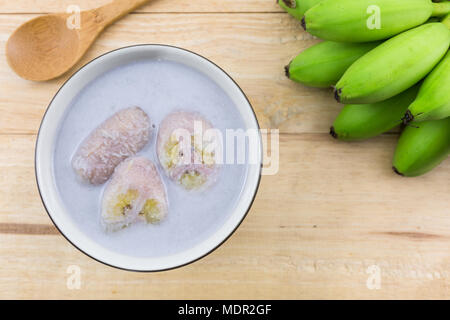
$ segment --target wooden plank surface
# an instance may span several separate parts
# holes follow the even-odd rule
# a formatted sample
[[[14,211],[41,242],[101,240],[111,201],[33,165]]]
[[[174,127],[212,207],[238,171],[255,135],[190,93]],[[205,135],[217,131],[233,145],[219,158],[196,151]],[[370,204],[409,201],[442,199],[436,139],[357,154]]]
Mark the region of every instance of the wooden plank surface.
[[[155,274],[138,274],[115,270],[93,261],[76,250],[56,232],[42,206],[33,182],[33,164],[30,155],[35,139],[34,135],[16,135],[0,136],[0,183],[2,196],[16,201],[2,201],[0,229],[0,256],[3,262],[0,272],[0,294],[8,298],[41,298],[44,284],[46,297],[102,298],[296,298],[437,298],[445,296],[450,275],[448,248],[450,244],[450,220],[448,216],[448,203],[450,168],[449,161],[427,176],[406,181],[392,172],[389,165],[396,139],[395,135],[386,135],[365,143],[344,144],[335,141],[324,134],[299,134],[281,136],[281,164],[279,175],[264,177],[254,206],[241,227],[225,245],[201,261],[181,269]],[[69,265],[78,265],[82,271],[82,286],[80,290],[66,289],[67,269]],[[381,268],[381,289],[372,291],[366,288],[367,275],[366,271],[372,264]],[[414,196],[418,189],[422,190],[420,197]]]
[[[282,13],[270,14],[177,14],[177,19],[173,19],[174,14],[142,15],[129,16],[107,30],[99,39],[83,60],[79,63],[79,67],[101,54],[119,47],[142,43],[163,43],[183,47],[196,52],[214,61],[227,71],[243,87],[257,113],[261,126],[268,128],[279,128],[281,132],[291,133],[306,132],[327,132],[330,126],[341,107],[333,98],[331,89],[313,89],[291,82],[285,77],[283,67],[299,52],[318,41],[303,31],[297,21]],[[3,52],[0,52],[0,89],[8,93],[0,103],[0,133],[36,133],[42,116],[50,100],[68,76],[46,83],[31,83],[21,79],[8,68]],[[4,46],[10,33],[19,25],[34,15],[0,15],[0,47]],[[214,20],[214,28],[208,27]],[[12,102],[15,108],[9,107]]]
[[[243,1],[229,0],[150,0],[148,4],[136,11],[140,13],[156,13],[169,12],[174,13],[185,12],[224,12],[228,13],[237,12],[279,12],[283,11],[276,5],[276,0],[247,0]],[[70,5],[77,5],[83,10],[91,9],[111,2],[111,0],[44,0],[21,0],[16,2],[9,0],[0,0],[0,13],[42,13],[65,12]]]
[[[2,49],[0,55],[0,298],[291,298],[449,298],[450,269],[448,249],[450,244],[449,194],[450,160],[431,173],[417,179],[406,179],[396,176],[390,168],[397,135],[387,134],[367,142],[341,143],[332,139],[326,132],[341,107],[331,98],[329,90],[310,89],[290,82],[284,77],[283,66],[299,52],[317,41],[302,31],[297,21],[280,12],[273,1],[155,0],[153,4],[115,24],[102,35],[80,65],[105,52],[123,46],[139,43],[165,43],[193,50],[218,63],[235,78],[247,94],[263,127],[281,129],[279,175],[263,177],[259,193],[250,213],[235,235],[211,255],[187,267],[157,274],[140,274],[116,270],[96,262],[79,252],[62,237],[52,225],[40,201],[34,178],[34,146],[38,127],[45,108],[59,87],[69,75],[47,83],[31,83],[18,78],[8,67]],[[4,47],[10,33],[23,22],[35,16],[29,13],[62,11],[70,1],[42,0],[4,1],[0,2],[0,46]],[[67,268],[72,265],[80,266],[83,283],[78,291],[67,288]],[[370,290],[366,284],[370,266],[379,266],[381,274],[380,290]],[[103,1],[76,1],[84,8]]]

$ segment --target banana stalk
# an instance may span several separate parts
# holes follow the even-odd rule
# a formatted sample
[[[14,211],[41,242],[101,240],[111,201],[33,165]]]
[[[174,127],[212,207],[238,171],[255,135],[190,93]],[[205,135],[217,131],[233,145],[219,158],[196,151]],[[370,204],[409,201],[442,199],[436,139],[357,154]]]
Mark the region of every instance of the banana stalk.
[[[277,2],[281,8],[282,8],[288,13],[300,21],[303,17],[305,12],[323,0],[277,0]]]

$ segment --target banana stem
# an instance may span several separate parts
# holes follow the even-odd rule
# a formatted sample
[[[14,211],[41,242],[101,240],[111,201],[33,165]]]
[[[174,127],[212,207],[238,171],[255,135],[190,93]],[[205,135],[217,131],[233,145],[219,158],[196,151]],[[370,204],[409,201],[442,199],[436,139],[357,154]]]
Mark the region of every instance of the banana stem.
[[[284,5],[291,9],[295,9],[297,6],[297,4],[295,0],[281,0]],[[277,0],[277,3],[280,4],[280,0]]]
[[[431,4],[433,5],[433,9],[432,16],[436,17],[437,16],[442,16],[446,15],[450,13],[450,1],[444,1],[446,2],[435,3]]]
[[[448,14],[441,22],[445,25],[450,29],[450,14]]]

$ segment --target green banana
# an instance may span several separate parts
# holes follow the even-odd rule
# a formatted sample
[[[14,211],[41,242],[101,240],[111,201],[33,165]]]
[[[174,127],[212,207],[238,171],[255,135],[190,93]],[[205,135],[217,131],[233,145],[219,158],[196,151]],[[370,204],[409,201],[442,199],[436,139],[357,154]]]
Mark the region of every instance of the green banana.
[[[350,141],[368,139],[384,133],[401,124],[401,117],[405,112],[410,104],[416,96],[420,86],[415,86],[390,99],[378,103],[363,105],[346,105],[342,110],[334,122],[330,130],[330,134],[337,139],[345,141]]]
[[[345,42],[366,42],[380,40],[389,38],[404,31],[420,25],[426,22],[431,16],[442,16],[450,13],[450,2],[434,3],[430,0],[324,0],[320,3],[308,10],[302,20],[302,26],[311,34],[325,40]]]
[[[341,43],[329,41],[325,41],[308,48],[291,61],[289,65],[285,67],[287,77],[294,81],[299,82],[308,86],[317,87],[329,87],[335,85],[347,69],[359,58],[380,44],[380,42],[362,43]]]
[[[323,0],[277,0],[278,5],[281,7],[287,12],[291,15],[299,20],[303,18],[305,12]]]
[[[416,100],[410,105],[403,120],[406,123],[414,121],[439,120],[450,116],[450,50],[444,58],[426,79],[421,87]]]
[[[428,172],[438,165],[447,158],[450,152],[450,117],[445,119],[433,121],[425,121],[417,124],[418,127],[407,126],[400,137],[395,153],[393,163],[393,168],[395,172],[403,176],[412,177],[422,175]]]
[[[366,54],[349,67],[335,87],[335,97],[339,102],[352,104],[359,103],[372,103],[389,99],[417,83],[436,66],[448,49],[450,44],[450,30],[444,23],[428,23],[393,37]]]

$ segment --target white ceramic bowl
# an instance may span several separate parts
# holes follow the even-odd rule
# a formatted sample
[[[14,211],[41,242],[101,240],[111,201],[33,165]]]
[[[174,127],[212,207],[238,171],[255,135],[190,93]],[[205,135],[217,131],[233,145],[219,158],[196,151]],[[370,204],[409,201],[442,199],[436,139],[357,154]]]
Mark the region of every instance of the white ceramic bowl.
[[[251,206],[254,199],[259,185],[262,165],[262,147],[260,134],[257,143],[249,146],[248,157],[257,160],[256,164],[249,164],[247,177],[243,191],[236,207],[222,226],[208,238],[189,249],[173,255],[154,258],[147,258],[133,257],[117,253],[103,247],[84,234],[72,220],[66,207],[59,197],[54,177],[53,162],[53,155],[59,127],[72,100],[88,83],[104,73],[116,67],[142,59],[155,59],[162,58],[183,64],[203,73],[217,84],[230,98],[239,110],[247,129],[260,129],[251,105],[245,95],[236,83],[219,67],[205,58],[186,50],[170,46],[160,45],[138,45],[114,50],[99,57],[84,66],[70,78],[60,89],[51,102],[43,118],[37,139],[35,159],[36,177],[39,191],[45,207],[54,224],[70,243],[87,255],[105,264],[123,269],[137,271],[160,271],[179,267],[195,261],[210,253],[222,244],[237,228],[245,217]]]

